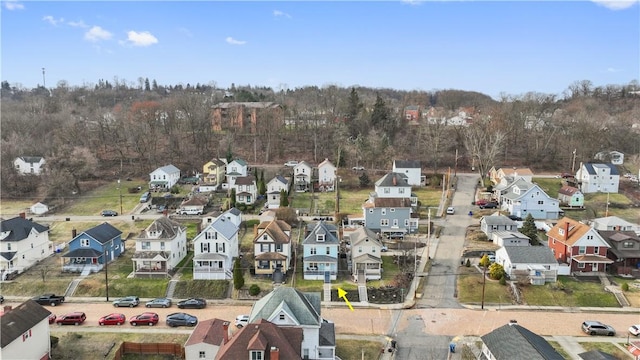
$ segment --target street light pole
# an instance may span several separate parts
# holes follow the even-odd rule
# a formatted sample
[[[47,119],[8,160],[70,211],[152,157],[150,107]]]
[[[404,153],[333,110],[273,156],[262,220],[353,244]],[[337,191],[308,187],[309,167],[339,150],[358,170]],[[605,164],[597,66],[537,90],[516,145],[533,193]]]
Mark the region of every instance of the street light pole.
[[[105,285],[106,295],[106,299],[107,303],[109,301],[108,280],[108,260],[107,256],[108,252],[107,253],[106,247],[103,252],[103,257],[105,264]]]
[[[482,296],[481,309],[484,309],[485,293],[486,275],[486,266],[484,266],[483,273],[483,279]]]

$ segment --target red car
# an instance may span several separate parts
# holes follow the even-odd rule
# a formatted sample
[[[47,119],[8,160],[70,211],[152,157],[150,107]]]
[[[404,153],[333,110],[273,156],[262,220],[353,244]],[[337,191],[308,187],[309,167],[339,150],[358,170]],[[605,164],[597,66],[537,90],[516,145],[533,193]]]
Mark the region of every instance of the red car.
[[[55,314],[51,313],[49,316],[48,321],[49,319],[49,324],[53,324],[55,321],[57,317]]]
[[[117,313],[114,313],[107,315],[99,319],[99,324],[100,326],[107,325],[121,325],[125,323],[126,322],[126,318],[124,314]]]
[[[129,321],[132,326],[143,325],[153,326],[158,323],[159,319],[159,315],[156,313],[150,312],[146,312],[141,314],[131,317]]]

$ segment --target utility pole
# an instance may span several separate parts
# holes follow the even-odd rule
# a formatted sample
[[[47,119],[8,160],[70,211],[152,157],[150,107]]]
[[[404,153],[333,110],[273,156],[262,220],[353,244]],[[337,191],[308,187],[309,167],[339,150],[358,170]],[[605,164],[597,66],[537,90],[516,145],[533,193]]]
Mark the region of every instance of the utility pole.
[[[109,297],[108,278],[108,256],[107,258],[108,252],[106,248],[105,248],[103,252],[103,257],[105,264],[105,282],[106,298],[107,303],[109,301]]]
[[[458,150],[456,147],[455,154],[455,162],[454,173],[454,177],[457,177],[458,158]]]
[[[119,195],[120,203],[120,215],[123,215],[123,211],[122,194],[121,178],[122,176],[122,160],[121,158],[120,165],[120,172],[118,182]]]
[[[43,82],[43,87],[46,88],[45,75],[45,69],[43,66],[42,70]]]
[[[481,309],[484,309],[485,294],[486,276],[486,272],[487,266],[484,266],[483,269],[483,279],[482,296],[481,305]]]
[[[573,154],[572,159],[572,166],[571,168],[572,174],[575,173],[575,168],[576,154],[576,150],[578,149],[574,149],[572,153]]]
[[[335,180],[335,184],[336,202],[334,219],[337,221],[338,221],[338,217],[340,212],[340,200],[339,187],[340,177],[336,175]]]

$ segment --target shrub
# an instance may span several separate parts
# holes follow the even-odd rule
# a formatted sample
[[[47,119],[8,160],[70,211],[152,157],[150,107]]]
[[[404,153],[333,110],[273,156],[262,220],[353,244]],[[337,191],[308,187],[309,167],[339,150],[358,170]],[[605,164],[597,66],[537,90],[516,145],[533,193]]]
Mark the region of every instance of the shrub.
[[[236,259],[234,264],[233,275],[234,288],[237,290],[241,289],[244,285],[244,276],[243,271],[241,265],[240,259]]]
[[[622,291],[626,291],[625,292],[629,291],[629,284],[627,283],[623,283],[621,286]]]
[[[470,259],[467,259],[465,265],[466,267],[470,267],[471,266]]]
[[[502,285],[506,285],[506,280],[505,276],[502,276],[499,281],[500,284]]]
[[[259,295],[261,290],[259,286],[256,284],[252,284],[249,289],[249,293],[251,296],[255,296]]]
[[[491,278],[496,280],[504,277],[505,273],[503,266],[497,263],[494,263],[489,266],[489,274]]]
[[[483,255],[479,263],[480,266],[484,267],[488,267],[490,264],[491,263],[489,259],[488,255]]]

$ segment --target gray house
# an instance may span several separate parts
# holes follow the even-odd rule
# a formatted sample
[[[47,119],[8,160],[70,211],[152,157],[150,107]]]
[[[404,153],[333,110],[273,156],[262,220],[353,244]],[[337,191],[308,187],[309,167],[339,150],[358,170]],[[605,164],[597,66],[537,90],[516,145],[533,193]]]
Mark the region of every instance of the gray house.
[[[508,231],[517,232],[517,223],[505,216],[499,215],[483,216],[480,221],[481,230],[487,235],[488,239],[492,239],[492,233],[498,231]]]
[[[515,323],[504,325],[481,337],[483,343],[482,348],[482,352],[483,358],[500,360],[505,359],[551,360],[563,360],[564,358],[542,337]]]
[[[492,239],[493,243],[502,246],[530,246],[530,239],[525,235],[517,231],[496,231],[492,233]]]
[[[417,231],[418,227],[418,217],[412,217],[411,206],[411,200],[408,198],[387,198],[373,197],[363,204],[364,226],[372,231],[389,236],[402,236],[407,233],[413,233]]]

